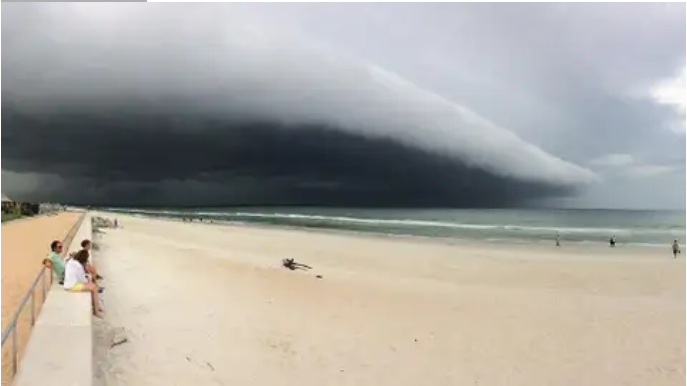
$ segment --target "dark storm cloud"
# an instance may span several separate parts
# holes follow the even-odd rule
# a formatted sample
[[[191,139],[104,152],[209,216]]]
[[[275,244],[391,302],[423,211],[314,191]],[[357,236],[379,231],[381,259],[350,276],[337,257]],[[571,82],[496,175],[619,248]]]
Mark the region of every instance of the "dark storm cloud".
[[[222,205],[231,204],[393,206],[513,206],[534,203],[541,199],[568,195],[596,178],[591,172],[549,154],[469,111],[375,66],[358,62],[254,18],[239,9],[221,5],[148,4],[144,5],[47,4],[3,5],[2,22],[2,161],[4,193],[37,199],[125,205]],[[33,179],[33,183],[12,183],[23,177]]]
[[[64,200],[110,204],[194,204],[287,204],[377,206],[508,206],[525,204],[536,198],[569,194],[570,186],[511,178],[469,166],[460,160],[404,145],[390,139],[370,138],[330,127],[311,125],[294,126],[265,121],[215,121],[206,117],[175,117],[172,111],[157,115],[140,112],[115,111],[104,115],[79,113],[47,116],[45,121],[37,122],[8,111],[3,111],[4,128],[18,128],[3,131],[3,166],[16,172],[37,172],[58,175],[62,180],[49,195]],[[186,126],[200,126],[194,131],[185,130]]]

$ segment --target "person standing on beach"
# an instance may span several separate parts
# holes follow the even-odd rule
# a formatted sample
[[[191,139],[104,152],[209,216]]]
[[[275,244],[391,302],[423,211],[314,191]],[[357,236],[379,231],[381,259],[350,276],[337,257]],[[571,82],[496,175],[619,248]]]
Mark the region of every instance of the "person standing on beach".
[[[615,236],[611,236],[609,240],[610,247],[615,247],[616,243],[616,241]]]
[[[556,236],[555,242],[557,247],[560,247],[560,233],[558,232],[557,231]]]
[[[672,250],[674,258],[677,258],[677,255],[681,253],[681,250],[679,245],[678,240],[674,240],[673,244],[672,245]]]

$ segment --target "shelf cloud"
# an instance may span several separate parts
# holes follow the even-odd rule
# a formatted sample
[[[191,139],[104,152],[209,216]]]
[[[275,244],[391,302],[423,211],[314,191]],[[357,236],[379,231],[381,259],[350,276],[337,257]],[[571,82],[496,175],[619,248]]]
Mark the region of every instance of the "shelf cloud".
[[[340,52],[291,31],[281,31],[224,5],[144,4],[45,4],[5,4],[2,15],[2,167],[5,192],[13,197],[40,200],[113,205],[280,205],[505,207],[536,204],[549,198],[570,196],[597,180],[593,172],[550,154],[462,106],[414,84],[370,62]]]

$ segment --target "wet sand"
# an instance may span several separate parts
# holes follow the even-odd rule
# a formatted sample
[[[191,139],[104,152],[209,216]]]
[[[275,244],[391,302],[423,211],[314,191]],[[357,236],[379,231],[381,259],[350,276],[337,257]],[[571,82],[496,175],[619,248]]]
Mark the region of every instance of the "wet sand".
[[[54,215],[23,219],[2,223],[2,235],[2,330],[6,327],[20,303],[41,269],[42,260],[47,257],[49,250],[49,244],[56,239],[63,240],[79,219],[80,213],[72,212],[65,212]],[[30,309],[27,305],[19,319],[17,340],[20,351],[26,344],[30,331]],[[11,380],[11,356],[9,348],[11,344],[11,336],[3,347],[2,354],[2,384],[7,385]],[[36,292],[36,311],[42,303],[42,290],[39,284],[39,288]]]
[[[530,385],[683,385],[685,378],[685,260],[673,260],[669,250],[585,247],[483,245],[402,238],[383,238],[290,230],[194,224],[118,216],[124,229],[108,230],[100,239],[97,261],[104,276],[106,321],[97,325],[97,384],[138,385],[149,384],[250,385]],[[280,266],[285,257],[313,266],[311,270],[288,271]],[[128,342],[110,349],[107,343],[117,329],[125,330]]]

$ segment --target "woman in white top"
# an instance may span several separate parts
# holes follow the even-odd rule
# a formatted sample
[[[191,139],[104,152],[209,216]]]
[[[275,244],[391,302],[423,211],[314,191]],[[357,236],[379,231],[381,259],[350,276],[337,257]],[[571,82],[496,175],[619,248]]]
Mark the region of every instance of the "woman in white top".
[[[101,311],[98,307],[99,303],[98,298],[98,286],[88,280],[84,266],[88,261],[89,255],[88,251],[82,249],[69,259],[65,265],[65,273],[64,288],[69,291],[82,292],[91,292],[92,296],[93,310],[93,314],[98,317],[102,317]]]

